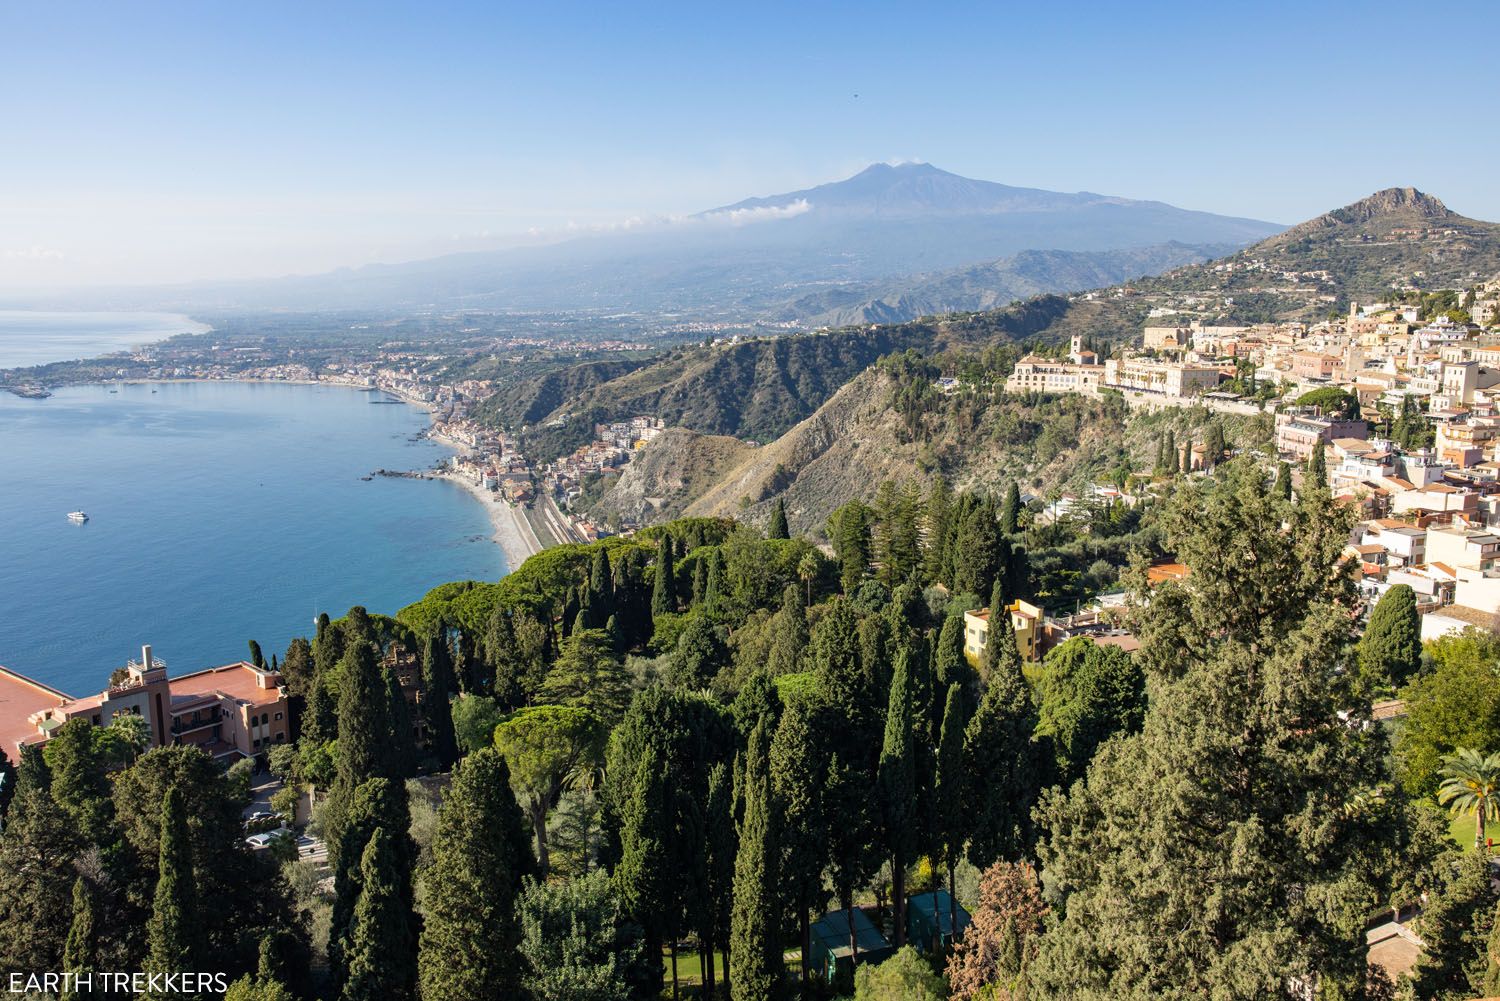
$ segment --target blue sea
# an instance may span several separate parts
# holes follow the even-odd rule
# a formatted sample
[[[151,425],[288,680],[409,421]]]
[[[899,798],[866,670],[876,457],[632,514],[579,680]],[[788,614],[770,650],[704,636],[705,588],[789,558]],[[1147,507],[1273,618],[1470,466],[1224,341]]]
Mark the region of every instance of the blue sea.
[[[174,674],[243,659],[250,639],[258,639],[269,659],[297,635],[309,635],[318,611],[337,616],[354,604],[391,614],[438,584],[457,579],[496,579],[507,570],[482,503],[446,481],[363,477],[378,469],[428,469],[450,451],[416,435],[428,424],[425,412],[382,395],[337,387],[220,383],[69,387],[44,400],[24,400],[0,391],[0,664],[78,696],[99,691],[111,672],[149,643]],[[81,508],[89,522],[75,525],[65,515]]]
[[[204,332],[212,328],[179,314],[139,312],[55,312],[0,310],[0,369],[32,366],[54,362],[82,359],[130,349],[183,333]]]

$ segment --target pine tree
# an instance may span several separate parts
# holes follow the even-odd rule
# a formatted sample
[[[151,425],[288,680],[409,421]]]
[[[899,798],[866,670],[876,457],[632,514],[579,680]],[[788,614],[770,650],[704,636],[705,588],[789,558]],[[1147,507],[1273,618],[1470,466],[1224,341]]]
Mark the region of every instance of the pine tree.
[[[347,977],[340,995],[341,1001],[388,1001],[392,997],[411,997],[415,992],[414,946],[410,928],[410,904],[402,898],[395,843],[396,837],[383,827],[377,827],[364,850],[360,864],[360,893],[352,918],[347,955]]]
[[[451,769],[459,756],[457,742],[452,720],[451,703],[452,677],[446,644],[442,636],[435,632],[424,641],[422,664],[423,711],[432,751],[442,770]]]
[[[675,580],[675,557],[672,536],[664,532],[659,542],[655,565],[656,569],[651,610],[653,617],[676,611]]]
[[[1420,620],[1413,589],[1404,583],[1390,588],[1380,599],[1370,616],[1368,625],[1357,648],[1361,676],[1370,690],[1388,691],[1403,685],[1420,670],[1422,653]]]
[[[915,853],[917,817],[915,723],[909,654],[904,648],[897,656],[894,674],[890,689],[884,737],[877,773],[885,844],[891,864],[893,902],[895,910],[895,944],[898,949],[906,943],[906,870]]]
[[[853,593],[868,572],[872,558],[871,520],[873,512],[858,500],[851,501],[834,511],[828,521],[828,532],[840,565],[841,587],[846,595]]]
[[[783,974],[779,927],[780,906],[776,893],[780,883],[778,834],[768,775],[768,743],[764,728],[758,725],[751,735],[744,758],[743,794],[744,812],[735,867],[729,955],[731,998],[735,1001],[773,1001],[781,996]]]
[[[21,776],[4,833],[0,837],[0,970],[59,970],[70,920],[70,901],[56,889],[76,877],[75,860],[84,847],[81,834],[56,807],[44,783],[46,772],[37,753],[31,768],[23,748]]]
[[[74,880],[72,892],[72,920],[63,952],[62,970],[75,978],[81,975],[91,975],[94,971],[97,959],[97,941],[99,929],[98,905],[95,894],[81,876]],[[89,992],[80,992],[71,988],[71,980],[61,996],[66,1001],[70,1001],[89,996]]]
[[[199,918],[196,912],[197,896],[184,801],[178,789],[173,786],[163,799],[161,809],[161,830],[157,880],[151,914],[146,927],[148,951],[141,970],[148,974],[169,974],[200,969]],[[174,992],[148,992],[142,995],[150,1001],[162,1001],[180,996]]]
[[[948,564],[947,550],[953,503],[952,491],[947,479],[941,475],[936,475],[925,505],[926,531],[926,546],[925,573],[928,581],[946,580],[946,568]]]
[[[1032,740],[1037,719],[1012,640],[992,622],[989,642],[1002,651],[990,669],[985,692],[965,731],[964,754],[970,792],[969,860],[981,869],[1000,859],[1017,860],[1028,852],[1031,845],[1031,810],[1041,786]],[[1012,653],[1004,653],[1007,644]]]
[[[1424,946],[1411,973],[1414,996],[1420,998],[1469,998],[1477,996],[1483,991],[1489,967],[1487,944],[1494,932],[1493,924],[1498,898],[1491,884],[1489,862],[1485,852],[1466,851],[1455,864],[1443,859],[1443,866],[1451,871],[1444,872],[1440,886],[1430,897],[1419,919],[1419,930]]]
[[[518,951],[521,935],[514,904],[530,859],[513,857],[518,843],[516,832],[524,825],[511,789],[506,762],[494,749],[484,748],[466,757],[456,770],[439,812],[431,866],[426,871],[426,917],[421,933],[418,966],[420,997],[427,1001],[467,998],[476,1001],[507,1001],[520,991],[521,972]]]
[[[783,498],[778,495],[772,510],[767,530],[767,540],[790,539],[789,527]]]
[[[1112,739],[1092,758],[1083,781],[1048,797],[1038,818],[1050,835],[1038,850],[1049,884],[1065,888],[1064,904],[1043,935],[1027,975],[1030,1001],[1118,998],[1279,996],[1292,976],[1319,981],[1327,996],[1357,997],[1366,977],[1366,942],[1356,933],[1363,903],[1384,898],[1382,832],[1392,821],[1387,809],[1340,809],[1386,781],[1384,741],[1370,739],[1367,711],[1346,696],[1351,657],[1352,570],[1339,557],[1348,537],[1350,515],[1326,502],[1291,505],[1267,493],[1262,469],[1249,457],[1223,462],[1215,476],[1178,490],[1160,516],[1162,546],[1192,569],[1188,578],[1153,588],[1131,618],[1142,645],[1135,655],[1150,677],[1150,703],[1141,732]],[[1147,593],[1143,572],[1130,581],[1138,599]],[[1337,900],[1343,917],[1331,919],[1327,903]]]
[[[75,718],[57,729],[45,746],[45,757],[51,777],[50,787],[53,800],[80,832],[91,842],[102,847],[113,842],[114,810],[99,741],[100,730],[85,718]]]

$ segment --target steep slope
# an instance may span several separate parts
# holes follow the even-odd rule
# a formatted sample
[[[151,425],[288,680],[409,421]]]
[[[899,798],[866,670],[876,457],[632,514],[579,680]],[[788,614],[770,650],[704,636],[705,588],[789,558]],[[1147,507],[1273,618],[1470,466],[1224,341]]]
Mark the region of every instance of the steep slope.
[[[665,431],[645,447],[594,507],[592,512],[603,519],[615,514],[632,523],[666,520],[680,516],[688,505],[718,482],[749,454],[755,451],[755,447],[733,437],[705,435],[679,428]]]
[[[913,348],[923,352],[949,344],[991,344],[1025,339],[1043,332],[1071,309],[1068,300],[1055,296],[1044,296],[994,312],[885,326],[860,326],[826,332],[675,349],[652,364],[600,384],[566,400],[553,414],[588,412],[602,419],[650,414],[695,431],[769,441],[815,411],[845,383],[882,356]]]

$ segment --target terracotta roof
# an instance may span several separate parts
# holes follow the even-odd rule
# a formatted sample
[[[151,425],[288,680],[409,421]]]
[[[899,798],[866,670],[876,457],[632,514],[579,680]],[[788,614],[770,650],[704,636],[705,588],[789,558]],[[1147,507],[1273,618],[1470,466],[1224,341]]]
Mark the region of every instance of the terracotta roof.
[[[54,708],[69,700],[65,694],[42,683],[0,667],[0,746],[14,765],[17,761],[21,744],[37,734],[36,728],[28,722],[28,717],[43,709]]]
[[[236,700],[257,704],[273,702],[280,698],[278,688],[280,677],[268,671],[264,673],[274,679],[271,688],[262,688],[257,679],[263,673],[247,662],[239,662],[171,679],[170,684],[175,706],[176,701],[180,696],[223,694]]]
[[[1452,567],[1442,562],[1433,562],[1428,564],[1433,568],[1447,575],[1456,579],[1456,573]]]
[[[1496,613],[1459,605],[1440,606],[1434,613],[1456,619],[1478,627],[1488,629],[1495,625],[1497,617]]]

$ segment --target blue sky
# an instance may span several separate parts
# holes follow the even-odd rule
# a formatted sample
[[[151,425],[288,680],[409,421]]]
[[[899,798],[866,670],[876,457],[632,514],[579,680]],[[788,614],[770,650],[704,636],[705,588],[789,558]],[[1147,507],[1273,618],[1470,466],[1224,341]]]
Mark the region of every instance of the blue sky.
[[[487,246],[533,230],[545,234],[690,211],[839,178],[878,160],[920,159],[971,177],[1067,191],[1084,189],[1290,223],[1390,185],[1416,184],[1467,215],[1500,220],[1492,50],[1500,28],[1500,4],[1260,3],[837,4],[139,3],[32,3],[0,7],[0,288],[102,282],[154,282],[306,272]]]

